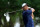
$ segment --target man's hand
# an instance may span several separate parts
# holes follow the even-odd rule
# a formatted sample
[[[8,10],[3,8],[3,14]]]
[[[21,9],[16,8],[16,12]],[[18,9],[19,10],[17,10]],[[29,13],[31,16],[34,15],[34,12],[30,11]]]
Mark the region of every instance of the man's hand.
[[[32,8],[31,9],[33,13],[34,11],[36,10]]]

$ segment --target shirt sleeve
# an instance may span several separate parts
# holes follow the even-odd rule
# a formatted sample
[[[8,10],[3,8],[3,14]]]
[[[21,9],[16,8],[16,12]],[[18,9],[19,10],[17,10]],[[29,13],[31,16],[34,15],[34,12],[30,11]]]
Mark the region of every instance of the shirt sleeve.
[[[32,10],[28,10],[25,12],[29,13],[32,13]]]

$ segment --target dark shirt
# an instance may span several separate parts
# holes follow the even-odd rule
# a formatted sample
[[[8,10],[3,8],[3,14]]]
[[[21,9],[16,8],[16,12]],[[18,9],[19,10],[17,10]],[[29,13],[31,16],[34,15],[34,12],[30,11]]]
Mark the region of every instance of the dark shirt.
[[[23,11],[23,19],[25,26],[26,27],[33,27],[34,26],[31,14],[32,14],[32,10],[27,10]]]

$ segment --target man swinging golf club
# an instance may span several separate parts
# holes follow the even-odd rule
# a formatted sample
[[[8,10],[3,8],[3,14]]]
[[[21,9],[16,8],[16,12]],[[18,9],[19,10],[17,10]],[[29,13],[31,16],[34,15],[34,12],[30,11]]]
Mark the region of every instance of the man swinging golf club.
[[[29,6],[25,3],[22,4],[23,14],[23,19],[25,26],[26,27],[34,27],[33,16],[34,18],[33,12],[36,11],[32,8],[28,7]],[[30,9],[30,10],[29,11],[29,9]]]

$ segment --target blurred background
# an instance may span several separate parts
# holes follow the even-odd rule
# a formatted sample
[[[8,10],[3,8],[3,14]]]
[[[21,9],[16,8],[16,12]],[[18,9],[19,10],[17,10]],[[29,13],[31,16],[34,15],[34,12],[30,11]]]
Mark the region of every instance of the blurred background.
[[[40,27],[40,0],[0,0],[0,27],[24,27],[23,18],[22,17],[22,13],[23,9],[22,11],[21,8],[22,3],[27,3],[29,7],[31,7],[35,9],[34,16],[35,16],[34,21],[34,26],[36,27]]]

